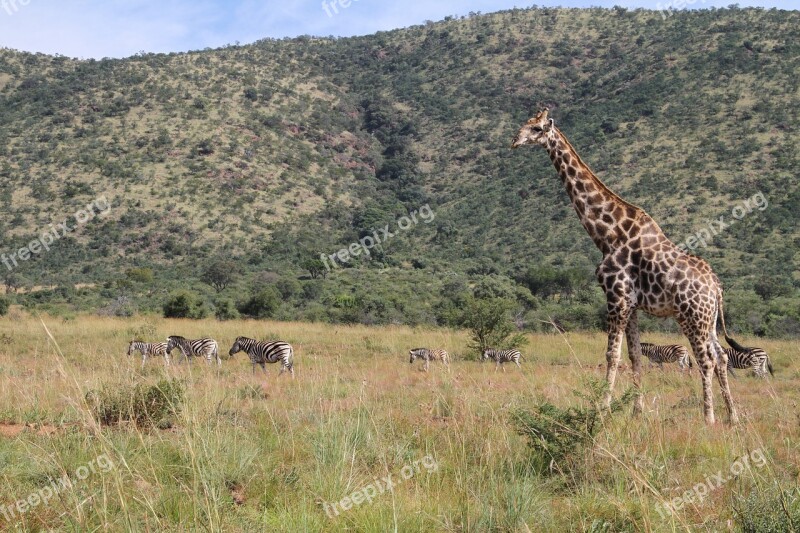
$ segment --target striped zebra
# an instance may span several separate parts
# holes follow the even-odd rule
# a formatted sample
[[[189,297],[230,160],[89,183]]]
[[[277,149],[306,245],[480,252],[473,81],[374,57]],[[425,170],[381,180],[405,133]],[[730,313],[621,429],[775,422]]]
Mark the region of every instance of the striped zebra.
[[[650,360],[650,367],[657,363],[663,370],[663,363],[672,363],[677,362],[680,369],[691,369],[693,366],[692,359],[687,348],[681,345],[658,345],[642,342],[641,347],[642,354]]]
[[[733,369],[746,369],[751,368],[758,377],[765,378],[768,370],[770,375],[774,375],[772,364],[766,351],[760,348],[750,347],[744,347],[729,337],[724,337],[732,348],[723,348],[728,357],[728,370],[733,376]]]
[[[242,351],[247,353],[251,361],[253,373],[255,373],[255,364],[261,365],[262,370],[266,373],[266,363],[275,363],[279,361],[282,363],[279,375],[288,370],[294,378],[293,361],[293,348],[289,343],[280,341],[258,341],[254,339],[240,336],[235,341],[229,352],[231,357]]]
[[[189,340],[179,336],[170,336],[167,340],[166,350],[169,355],[175,348],[179,348],[184,357],[191,363],[190,357],[196,356],[200,356],[205,358],[209,364],[212,363],[212,359],[216,358],[218,366],[222,364],[219,355],[217,342],[210,338],[206,338],[194,340]]]
[[[143,368],[148,357],[162,356],[165,358],[166,366],[170,366],[170,359],[166,349],[167,347],[167,342],[159,342],[151,343],[135,340],[130,343],[127,352],[127,356],[131,356],[138,350],[142,355],[142,368]]]
[[[414,363],[415,359],[419,358],[425,361],[424,370],[428,372],[430,361],[434,361],[441,360],[449,369],[449,354],[443,349],[435,349],[433,350],[425,348],[418,348],[410,350],[410,364]]]
[[[491,359],[496,362],[495,371],[505,363],[510,362],[514,362],[521,369],[520,360],[522,356],[518,349],[498,350],[489,348],[485,349],[481,357],[481,362]],[[505,371],[505,367],[503,367],[504,373]]]

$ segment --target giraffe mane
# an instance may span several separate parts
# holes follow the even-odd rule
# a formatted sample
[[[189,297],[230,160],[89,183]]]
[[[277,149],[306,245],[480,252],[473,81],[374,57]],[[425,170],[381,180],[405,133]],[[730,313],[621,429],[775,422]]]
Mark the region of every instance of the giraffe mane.
[[[554,125],[556,132],[560,135],[561,139],[570,150],[572,155],[574,155],[577,160],[578,164],[582,165],[588,172],[590,172],[604,192],[606,192],[611,195],[614,199],[620,203],[642,212],[646,212],[641,208],[625,200],[622,198],[605,184],[589,166],[582,159],[580,155],[571,144],[566,136],[558,127]]]

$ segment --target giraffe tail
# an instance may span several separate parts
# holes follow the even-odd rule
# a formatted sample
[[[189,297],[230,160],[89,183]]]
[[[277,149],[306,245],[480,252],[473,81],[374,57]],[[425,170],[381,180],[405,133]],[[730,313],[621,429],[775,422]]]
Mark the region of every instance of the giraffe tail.
[[[740,352],[747,352],[748,348],[744,347],[727,335],[725,337],[726,342],[734,349]]]
[[[726,327],[724,316],[723,303],[723,299],[722,290],[720,289],[717,296],[718,312],[719,319],[722,329],[724,337],[727,343],[733,348],[738,351],[747,351],[747,348],[742,347],[742,346],[729,336]]]

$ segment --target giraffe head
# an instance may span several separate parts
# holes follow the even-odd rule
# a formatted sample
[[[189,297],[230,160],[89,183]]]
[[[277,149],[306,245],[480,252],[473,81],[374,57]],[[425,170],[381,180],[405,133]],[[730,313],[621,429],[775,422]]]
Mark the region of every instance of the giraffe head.
[[[553,131],[554,127],[553,119],[548,118],[548,110],[545,109],[538,113],[536,117],[530,119],[523,125],[512,144],[510,148],[517,148],[524,145],[532,145],[539,144],[545,146],[550,135]]]

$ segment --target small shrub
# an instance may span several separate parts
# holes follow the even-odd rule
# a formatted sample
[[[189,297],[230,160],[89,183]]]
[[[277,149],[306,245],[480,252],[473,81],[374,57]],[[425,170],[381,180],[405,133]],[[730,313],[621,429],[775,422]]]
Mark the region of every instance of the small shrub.
[[[634,398],[635,390],[629,389],[618,399],[612,402],[610,412],[606,414],[600,405],[608,385],[604,382],[590,381],[586,386],[590,391],[588,396],[576,391],[575,395],[584,400],[585,405],[563,409],[546,402],[537,405],[533,411],[518,409],[512,413],[512,421],[520,435],[527,437],[529,446],[533,452],[538,466],[541,471],[563,470],[563,464],[568,463],[584,450],[585,446],[591,443],[601,428],[604,415],[617,413]]]
[[[785,491],[777,487],[771,489],[755,488],[747,496],[734,503],[734,508],[742,533],[800,531],[800,486]]]
[[[0,297],[0,316],[4,316],[7,314],[10,307],[10,303],[8,299],[4,297]]]
[[[128,332],[130,339],[155,339],[157,334],[157,326],[156,322],[152,320],[148,320],[142,324],[128,329]]]
[[[179,380],[163,379],[154,385],[148,385],[141,383],[132,386],[128,384],[116,384],[104,387],[98,391],[89,391],[86,396],[86,400],[95,418],[103,425],[109,426],[129,422],[140,428],[156,427],[164,429],[172,426],[175,418],[181,410],[185,394],[184,386]]]
[[[500,298],[483,299],[471,297],[466,299],[459,324],[469,330],[471,340],[469,346],[473,353],[479,357],[486,348],[505,349],[519,348],[527,343],[527,338],[520,333],[516,332],[516,327],[511,318],[510,312],[514,305],[513,301]]]

